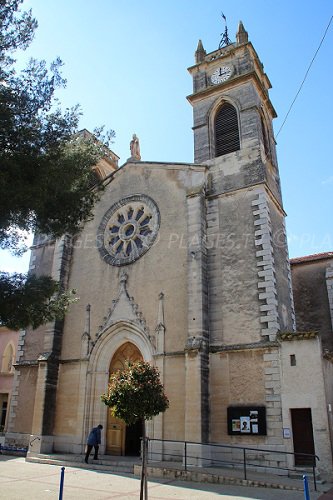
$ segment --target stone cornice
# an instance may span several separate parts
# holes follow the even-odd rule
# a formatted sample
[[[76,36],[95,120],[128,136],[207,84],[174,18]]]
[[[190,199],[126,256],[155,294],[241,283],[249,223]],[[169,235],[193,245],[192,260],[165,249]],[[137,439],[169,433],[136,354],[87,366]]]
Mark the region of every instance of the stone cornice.
[[[210,86],[193,94],[186,96],[186,98],[191,104],[198,100],[209,95],[214,95],[218,96],[221,91],[221,87],[223,84],[223,92],[226,92],[231,89],[236,85],[238,85],[249,81],[253,81],[262,99],[266,104],[273,118],[276,118],[277,116],[276,112],[271,102],[267,93],[264,89],[258,75],[255,70],[251,70],[245,74],[238,75],[225,82],[222,84],[215,86]]]
[[[19,361],[13,364],[13,365],[15,368],[19,368],[27,366],[38,366],[38,360],[22,360],[24,361]]]
[[[211,353],[228,352],[232,351],[249,350],[257,350],[271,348],[275,348],[280,345],[275,341],[262,341],[258,342],[243,344],[221,345],[211,345],[209,348],[209,352]]]
[[[153,354],[154,359],[155,358],[168,357],[180,357],[178,356],[184,357],[185,353],[185,351],[172,351],[170,352],[159,353]]]
[[[167,170],[183,170],[204,171],[208,168],[204,163],[182,162],[171,162],[145,161],[135,162],[135,168],[145,168],[149,167],[154,168],[154,170],[158,169]],[[117,175],[121,174],[125,171],[126,167],[130,168],[133,163],[129,162],[125,162],[117,171]]]
[[[318,337],[318,332],[316,331],[307,331],[303,332],[282,332],[277,335],[277,339],[280,341],[310,340],[314,339]]]
[[[267,89],[273,88],[270,81],[264,70],[263,64],[261,62],[256,50],[253,46],[251,40],[243,43],[233,43],[225,47],[222,47],[211,52],[206,54],[203,61],[197,62],[189,67],[188,68],[189,73],[192,74],[199,71],[202,69],[207,70],[211,64],[217,61],[220,61],[226,58],[235,57],[237,52],[244,52],[244,50],[250,52],[253,61],[255,65],[265,82]]]

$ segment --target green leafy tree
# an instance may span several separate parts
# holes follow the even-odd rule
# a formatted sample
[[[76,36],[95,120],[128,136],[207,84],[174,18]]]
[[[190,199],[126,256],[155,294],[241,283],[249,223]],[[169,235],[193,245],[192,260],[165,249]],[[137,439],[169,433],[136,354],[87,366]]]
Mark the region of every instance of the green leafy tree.
[[[21,328],[23,323],[31,326],[36,329],[41,323],[41,318],[43,321],[52,321],[55,317],[61,318],[75,298],[75,292],[71,290],[67,292],[59,293],[60,285],[48,276],[43,276],[39,278],[33,275],[29,276],[17,273],[11,274],[0,272],[0,323],[6,325],[9,329],[17,330]]]
[[[31,59],[26,68],[18,74],[15,69],[13,54],[17,49],[26,49],[32,40],[37,24],[30,11],[21,13],[19,9],[22,0],[2,0],[0,4],[0,215],[0,249],[8,249],[18,255],[25,251],[24,236],[25,232],[38,232],[57,238],[65,234],[75,234],[91,216],[93,207],[100,194],[102,183],[93,184],[92,168],[107,151],[106,147],[114,135],[113,130],[103,136],[102,129],[96,131],[98,138],[92,136],[90,140],[77,132],[80,113],[78,105],[62,112],[55,97],[56,88],[65,86],[66,82],[61,75],[62,60],[57,59],[47,68],[46,62]],[[30,325],[36,326],[63,315],[71,299],[71,293],[64,293],[59,285],[44,277],[37,278],[0,274],[5,294],[0,304],[0,319],[4,325],[24,328]],[[28,297],[30,291],[32,297],[29,306],[24,298]],[[13,315],[12,319],[8,318],[9,309]],[[12,307],[16,300],[18,308]],[[11,304],[6,304],[7,298]]]
[[[128,363],[124,370],[119,370],[111,375],[107,393],[101,396],[102,401],[111,408],[111,411],[114,416],[123,420],[129,425],[136,423],[139,419],[148,420],[166,410],[169,406],[169,402],[164,392],[164,388],[160,380],[158,370],[147,362],[139,361],[135,363]]]
[[[123,420],[128,426],[140,420],[143,420],[143,447],[142,468],[140,498],[142,500],[144,488],[147,499],[146,476],[146,463],[147,451],[145,431],[145,420],[148,420],[169,408],[169,402],[160,379],[158,370],[147,362],[139,361],[135,363],[129,363],[124,370],[120,370],[111,375],[107,393],[101,396],[102,401],[111,408],[112,415]]]

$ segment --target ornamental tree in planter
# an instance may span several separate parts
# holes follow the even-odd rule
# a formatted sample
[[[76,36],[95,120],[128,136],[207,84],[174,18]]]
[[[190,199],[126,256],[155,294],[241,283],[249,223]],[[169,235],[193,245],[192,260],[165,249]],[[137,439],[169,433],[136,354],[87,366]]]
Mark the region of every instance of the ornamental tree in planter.
[[[124,370],[119,370],[111,375],[107,393],[101,396],[102,401],[111,408],[111,411],[114,416],[123,420],[127,425],[131,425],[142,419],[143,423],[143,443],[142,466],[140,496],[140,500],[143,499],[143,490],[147,499],[146,476],[146,465],[147,453],[145,425],[145,420],[148,420],[169,408],[169,402],[164,392],[164,388],[160,380],[158,370],[147,362],[139,361],[134,363],[129,362]]]

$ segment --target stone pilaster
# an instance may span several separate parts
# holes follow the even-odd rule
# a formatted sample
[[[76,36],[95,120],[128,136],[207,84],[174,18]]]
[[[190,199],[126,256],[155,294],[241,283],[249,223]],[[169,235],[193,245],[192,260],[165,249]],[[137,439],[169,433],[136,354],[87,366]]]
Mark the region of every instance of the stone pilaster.
[[[186,375],[185,386],[186,399],[185,404],[185,440],[193,442],[209,442],[209,398],[208,390],[209,376],[209,363],[208,342],[202,338],[196,338],[189,338],[185,350],[186,351],[185,364]]]
[[[208,335],[207,319],[208,315],[207,267],[206,242],[206,230],[205,201],[204,194],[201,189],[198,192],[187,195],[188,247],[188,254],[187,258],[188,270],[188,337],[202,337],[206,339]]]
[[[265,380],[265,399],[267,422],[267,439],[266,444],[274,446],[276,450],[278,446],[284,447],[282,435],[282,412],[281,389],[281,372],[279,348],[272,348],[263,353]]]
[[[292,330],[296,332],[296,318],[295,311],[293,294],[292,281],[291,269],[289,255],[288,250],[286,253],[286,265],[288,281],[289,297],[290,298],[291,312]],[[283,219],[283,224],[282,228],[283,232],[283,237],[285,242],[285,246],[287,250],[287,234],[285,222]]]
[[[209,429],[208,370],[209,359],[208,354],[208,302],[207,279],[205,200],[203,190],[199,188],[194,192],[189,193],[187,197],[188,261],[188,339],[185,347],[186,357],[186,379],[185,424],[185,439],[190,441],[203,442],[208,441]]]
[[[32,424],[32,440],[35,446],[30,446],[30,451],[37,452],[52,452],[53,442],[52,438],[56,404],[56,395],[58,379],[59,363],[61,352],[63,325],[63,321],[53,321],[47,325],[44,331],[43,347],[45,351],[38,357],[38,372],[35,399],[34,413]],[[63,289],[67,289],[68,275],[72,249],[71,238],[68,236],[64,236],[56,242],[52,271],[52,278],[59,281]]]
[[[165,329],[164,308],[164,296],[163,292],[160,292],[159,295],[158,311],[157,320],[157,324],[155,329],[156,341],[156,350],[157,354],[164,354],[165,352],[165,333],[166,327]]]
[[[223,283],[223,273],[220,258],[214,258],[221,245],[221,234],[219,216],[220,218],[219,205],[219,198],[212,198],[207,200],[207,250],[208,264],[207,271],[209,283],[209,293],[210,297],[209,310],[210,345],[215,344],[220,344],[223,337],[223,322],[221,318],[221,304],[217,301],[217,303],[213,304],[212,298],[215,294],[219,296],[220,295],[219,291]]]
[[[18,405],[18,391],[20,383],[20,377],[21,373],[18,365],[17,364],[21,359],[23,355],[23,348],[25,340],[26,330],[21,330],[19,333],[17,354],[16,355],[16,360],[14,376],[13,384],[12,389],[11,401],[9,411],[7,431],[10,432],[14,430],[15,421],[16,415],[16,409]]]
[[[156,353],[154,356],[156,366],[160,373],[160,379],[163,385],[165,382],[165,333],[166,331],[164,309],[164,293],[160,292],[158,297],[159,299],[158,303],[157,324],[155,329],[156,343]],[[154,426],[153,435],[154,438],[163,440],[164,436],[164,421],[165,417],[164,413],[160,413],[158,416],[154,417],[153,422]],[[153,444],[155,453],[163,453],[163,443],[157,442]],[[162,455],[160,455],[160,459],[162,460]]]

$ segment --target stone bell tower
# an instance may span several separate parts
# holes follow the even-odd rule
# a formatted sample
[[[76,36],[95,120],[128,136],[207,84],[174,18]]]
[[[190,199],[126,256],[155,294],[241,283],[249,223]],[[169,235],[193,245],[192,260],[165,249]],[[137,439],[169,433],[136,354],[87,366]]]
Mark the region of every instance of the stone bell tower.
[[[207,54],[200,40],[195,55],[195,65],[188,68],[193,80],[193,93],[187,97],[193,108],[194,154],[195,163],[207,165],[207,179],[205,192],[206,266],[208,293],[209,367],[209,440],[215,442],[228,440],[228,425],[227,409],[241,407],[245,404],[263,406],[267,412],[267,434],[257,439],[260,444],[282,444],[282,409],[278,338],[280,333],[295,331],[295,325],[289,262],[282,200],[272,121],[277,116],[269,97],[270,82],[241,22],[233,44],[226,35],[217,50]]]
[[[208,165],[207,194],[208,277],[210,292],[210,344],[274,340],[279,331],[292,331],[295,327],[291,292],[290,273],[281,192],[272,121],[276,114],[268,94],[271,84],[241,22],[240,21],[234,44],[227,37],[217,50],[207,54],[200,39],[195,55],[195,65],[189,68],[193,81],[193,93],[187,97],[193,108],[194,162]]]

